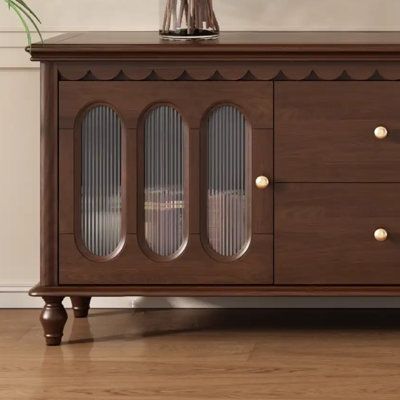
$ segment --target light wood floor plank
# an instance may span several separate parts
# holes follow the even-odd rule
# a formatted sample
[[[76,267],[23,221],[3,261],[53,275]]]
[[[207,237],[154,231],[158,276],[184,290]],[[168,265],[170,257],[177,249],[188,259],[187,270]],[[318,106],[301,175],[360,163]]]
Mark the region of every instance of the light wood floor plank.
[[[0,310],[0,399],[67,400],[105,399],[176,400],[224,399],[267,400],[398,400],[400,395],[400,311],[394,310],[155,310],[142,311],[118,310],[92,310],[88,320],[74,320],[70,312],[62,347],[45,347],[38,318],[39,310]]]

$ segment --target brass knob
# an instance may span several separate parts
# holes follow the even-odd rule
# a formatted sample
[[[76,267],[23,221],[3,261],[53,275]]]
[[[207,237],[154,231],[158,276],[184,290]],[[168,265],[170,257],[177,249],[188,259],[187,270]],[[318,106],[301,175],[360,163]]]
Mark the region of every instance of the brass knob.
[[[376,230],[375,229],[374,235],[375,239],[380,242],[382,242],[386,241],[388,237],[388,233],[385,229],[381,228],[380,228]]]
[[[269,186],[270,182],[268,178],[264,176],[259,176],[258,178],[257,176],[255,183],[257,188],[263,190],[267,188]]]
[[[387,128],[383,127],[384,126],[380,126],[376,128],[374,132],[375,137],[380,140],[384,139],[388,136],[388,132]]]

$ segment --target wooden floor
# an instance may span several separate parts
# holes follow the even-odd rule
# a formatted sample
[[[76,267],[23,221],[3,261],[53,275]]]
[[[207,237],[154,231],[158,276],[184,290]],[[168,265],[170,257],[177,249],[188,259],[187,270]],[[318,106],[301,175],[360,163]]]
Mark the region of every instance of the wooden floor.
[[[47,399],[51,400],[112,399],[184,399],[303,400],[400,399],[400,311],[304,310],[153,310],[143,311],[117,310],[92,310],[88,320],[74,320],[70,313],[62,347],[45,348],[38,320],[39,310],[0,310],[0,399]]]

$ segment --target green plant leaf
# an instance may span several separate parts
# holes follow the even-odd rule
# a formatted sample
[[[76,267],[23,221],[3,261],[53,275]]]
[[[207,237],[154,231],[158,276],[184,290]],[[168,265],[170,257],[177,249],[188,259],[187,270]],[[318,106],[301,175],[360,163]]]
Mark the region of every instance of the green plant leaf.
[[[15,8],[16,7],[27,17],[34,27],[40,38],[41,42],[43,42],[43,38],[39,29],[39,28],[34,20],[28,12],[23,7],[19,5],[14,3]]]
[[[40,19],[38,17],[32,9],[27,5],[25,1],[21,0],[10,0],[8,1],[13,1],[14,3],[18,3],[23,7],[36,19],[38,23],[41,23]]]
[[[25,20],[24,19],[18,8],[9,0],[10,8],[12,8],[14,10],[21,21],[22,23],[27,36],[28,42],[29,47],[31,48],[32,43],[32,39],[29,27]]]
[[[37,23],[41,24],[41,22],[37,15],[33,11],[27,4],[24,0],[4,0],[10,10],[12,10],[16,13],[22,24],[26,33],[29,46],[31,49],[32,41],[32,37],[28,22],[30,22],[39,36],[42,43],[43,43],[43,38]],[[24,19],[27,18],[27,20]]]

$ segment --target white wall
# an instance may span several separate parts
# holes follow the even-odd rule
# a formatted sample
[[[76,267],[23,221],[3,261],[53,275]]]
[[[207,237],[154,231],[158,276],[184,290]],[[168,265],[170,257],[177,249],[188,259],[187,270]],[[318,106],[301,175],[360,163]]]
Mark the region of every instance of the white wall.
[[[28,56],[24,51],[25,37],[21,30],[16,17],[7,10],[5,3],[0,2],[0,173],[2,192],[0,196],[0,306],[26,306],[37,304],[26,297],[26,288],[38,281],[39,261],[39,78],[38,65],[30,62]],[[226,30],[398,30],[400,26],[400,1],[396,0],[214,0],[222,28]],[[58,33],[74,30],[156,30],[158,26],[158,0],[29,0],[30,4],[42,18],[44,36],[52,36]],[[337,305],[396,305],[389,301],[366,303],[362,300],[324,302],[309,300],[270,300],[208,301],[214,305]],[[180,306],[202,304],[175,300],[173,304]],[[129,300],[119,300],[107,305],[130,305]]]

